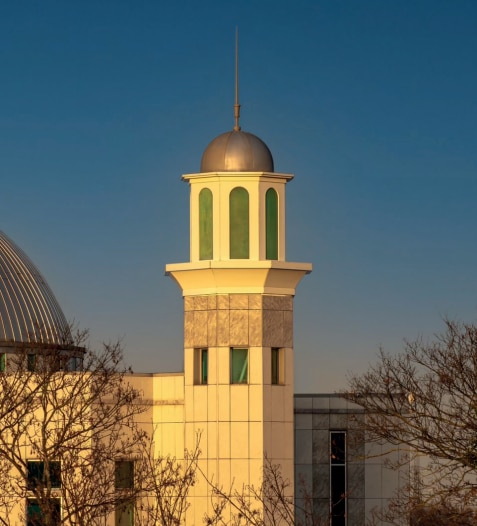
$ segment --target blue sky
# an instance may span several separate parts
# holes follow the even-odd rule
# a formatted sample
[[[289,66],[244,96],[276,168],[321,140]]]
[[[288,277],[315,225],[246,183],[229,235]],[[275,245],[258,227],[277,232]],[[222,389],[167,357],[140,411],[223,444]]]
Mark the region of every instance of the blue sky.
[[[296,392],[334,391],[346,386],[346,373],[363,371],[374,359],[380,345],[392,353],[401,350],[404,338],[429,337],[442,328],[442,316],[475,321],[477,304],[477,210],[475,205],[477,196],[477,3],[473,1],[206,1],[94,1],[70,2],[45,0],[0,3],[0,175],[2,199],[0,228],[27,252],[47,278],[68,318],[91,330],[91,343],[122,338],[128,360],[136,371],[170,371],[182,369],[182,302],[178,288],[162,274],[165,263],[188,261],[188,187],[180,181],[181,174],[198,171],[203,150],[214,137],[233,127],[234,43],[236,25],[240,32],[240,92],[243,129],[261,137],[272,150],[277,171],[295,173],[295,178],[287,187],[287,260],[313,262],[315,271],[300,284],[295,302]]]

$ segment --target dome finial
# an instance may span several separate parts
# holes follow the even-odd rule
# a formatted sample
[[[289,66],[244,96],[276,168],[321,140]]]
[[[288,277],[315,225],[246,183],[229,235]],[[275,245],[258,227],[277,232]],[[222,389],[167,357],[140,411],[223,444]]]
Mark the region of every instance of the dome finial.
[[[235,66],[235,97],[234,112],[235,124],[233,130],[238,132],[241,128],[239,124],[240,113],[239,94],[238,71],[238,27],[236,27],[236,33]]]

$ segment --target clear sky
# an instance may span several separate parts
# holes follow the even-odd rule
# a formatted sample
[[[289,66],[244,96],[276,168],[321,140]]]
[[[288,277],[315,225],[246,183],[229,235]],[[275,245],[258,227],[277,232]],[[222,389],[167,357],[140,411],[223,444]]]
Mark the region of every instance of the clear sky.
[[[287,260],[312,262],[315,270],[300,284],[295,302],[295,375],[297,392],[332,392],[346,386],[346,373],[363,371],[375,358],[380,345],[392,353],[402,348],[403,338],[428,337],[442,328],[442,316],[473,322],[477,312],[477,70],[477,4],[474,0],[344,1],[215,1],[29,0],[0,3],[0,133],[1,229],[26,251],[47,278],[68,318],[91,330],[91,344],[122,337],[127,358],[136,372],[182,370],[182,302],[178,287],[163,275],[165,263],[188,261],[188,189],[180,174],[198,171],[203,150],[214,137],[233,127],[234,43],[236,25],[240,33],[240,92],[243,129],[261,137],[272,151],[277,171],[295,173],[295,178],[287,187]]]

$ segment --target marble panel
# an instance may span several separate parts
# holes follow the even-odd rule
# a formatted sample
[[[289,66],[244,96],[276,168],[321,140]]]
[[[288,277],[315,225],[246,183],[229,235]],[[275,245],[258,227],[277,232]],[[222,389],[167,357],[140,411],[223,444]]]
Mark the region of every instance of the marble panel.
[[[217,295],[217,309],[225,310],[229,310],[229,295],[227,294],[219,294],[221,295]]]
[[[315,414],[317,413],[313,414],[313,429],[316,430],[324,430],[328,431],[330,428],[330,421],[329,414],[323,413]]]
[[[297,498],[305,498],[309,497],[312,493],[313,481],[312,466],[309,464],[295,464],[295,494]]]
[[[284,310],[284,300],[283,302],[284,297],[282,296],[270,295],[264,295],[263,298],[263,309],[266,310]]]
[[[313,518],[312,523],[319,525],[328,525],[330,522],[330,511],[329,507],[330,505],[329,500],[329,496],[327,499],[323,498],[313,499]]]
[[[331,413],[330,416],[330,429],[341,430],[346,430],[348,426],[348,415],[346,414],[337,414]]]
[[[298,464],[312,464],[312,430],[295,430],[295,462]]]
[[[230,310],[235,309],[239,310],[244,309],[248,309],[249,307],[249,299],[248,294],[230,294],[229,298],[230,304]]]
[[[194,310],[194,297],[190,296],[186,296],[185,298],[184,296],[184,312],[186,312]]]
[[[208,347],[217,346],[217,310],[210,310],[207,312],[208,318]]]
[[[208,304],[207,306],[208,310],[213,310],[217,308],[217,296],[214,294],[210,294],[212,295],[207,296],[208,300]]]
[[[347,504],[348,526],[360,526],[365,524],[365,500],[362,498],[349,498]]]
[[[230,323],[229,336],[230,346],[235,347],[242,346],[249,347],[249,338],[248,315],[248,310],[230,310]]]
[[[195,343],[194,342],[194,311],[188,311],[184,313],[184,347],[194,347]]]
[[[312,415],[310,414],[296,414],[295,417],[295,429],[312,429]]]
[[[263,345],[269,347],[284,347],[283,342],[283,311],[263,310]]]
[[[283,340],[282,347],[293,347],[293,311],[285,310],[283,313]]]
[[[330,469],[329,464],[314,464],[313,467],[313,498],[324,498],[329,497],[330,493]]]
[[[249,324],[249,345],[252,346],[258,347],[262,346],[262,312],[259,310],[248,310]]]
[[[297,409],[312,409],[313,398],[312,397],[304,396],[295,396],[294,399],[294,407]]]
[[[209,296],[196,296],[195,299],[195,310],[207,310],[208,308],[208,300]]]
[[[230,346],[229,325],[230,317],[229,310],[218,310],[217,315],[217,344],[219,347],[226,346]]]
[[[208,343],[207,327],[208,323],[208,315],[207,311],[194,311],[194,347],[207,347]]]
[[[382,494],[382,478],[381,471],[382,465],[378,464],[369,464],[365,465],[365,496],[368,500],[368,498],[381,498]]]
[[[261,310],[262,308],[262,295],[260,294],[249,294],[249,309],[257,310],[257,309]]]
[[[364,462],[360,464],[348,464],[347,472],[348,480],[348,491],[349,497],[353,498],[362,499],[365,497],[365,469]]]

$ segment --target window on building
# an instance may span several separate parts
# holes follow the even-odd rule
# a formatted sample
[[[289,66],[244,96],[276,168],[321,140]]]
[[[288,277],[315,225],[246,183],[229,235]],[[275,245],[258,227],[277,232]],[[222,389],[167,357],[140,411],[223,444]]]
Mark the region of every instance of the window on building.
[[[346,526],[347,491],[346,470],[346,432],[342,431],[330,431],[330,504],[331,526]]]
[[[248,349],[240,348],[231,348],[231,384],[244,384],[248,383]]]
[[[126,502],[116,506],[115,513],[115,526],[134,526],[134,502]]]
[[[271,381],[272,385],[280,385],[285,383],[284,366],[284,349],[276,348],[271,348]]]
[[[56,498],[45,499],[41,504],[37,499],[31,498],[27,498],[27,526],[59,526],[61,523],[61,504],[60,499]],[[51,520],[46,519],[50,515]]]
[[[213,259],[213,196],[211,190],[206,187],[199,192],[199,260],[209,260]]]
[[[249,195],[246,189],[238,186],[231,191],[229,199],[229,226],[230,256],[231,259],[249,259]]]
[[[6,353],[0,353],[0,372],[5,372],[6,370]]]
[[[207,385],[208,381],[208,348],[200,348],[194,350],[194,383],[201,385]]]
[[[276,191],[272,188],[267,190],[265,199],[266,201],[266,259],[273,260],[278,260],[278,196]]]
[[[115,489],[129,489],[134,487],[134,461],[128,460],[121,460],[115,462]]]
[[[27,354],[27,370],[32,372],[35,371],[36,367],[36,358],[37,358],[35,354]]]
[[[48,486],[54,489],[61,487],[61,461],[50,461],[46,463],[42,461],[27,461],[27,486],[30,491],[39,488],[47,488]],[[45,469],[47,465],[49,469]]]

